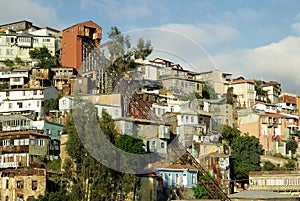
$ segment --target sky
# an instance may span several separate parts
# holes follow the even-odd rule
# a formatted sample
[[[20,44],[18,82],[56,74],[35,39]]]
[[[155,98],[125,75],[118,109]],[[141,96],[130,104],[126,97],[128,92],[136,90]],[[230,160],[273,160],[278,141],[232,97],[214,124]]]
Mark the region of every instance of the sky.
[[[35,25],[42,27],[47,26],[61,30],[80,22],[92,20],[103,28],[102,44],[108,39],[107,34],[112,26],[117,26],[125,34],[131,36],[131,42],[134,46],[139,37],[151,41],[154,50],[149,59],[160,57],[180,64],[187,69],[201,72],[215,69],[219,69],[227,73],[232,73],[234,77],[242,76],[248,79],[256,78],[266,81],[277,81],[281,83],[284,92],[300,94],[300,1],[296,0],[228,0],[224,1],[214,0],[190,0],[186,1],[164,0],[28,0],[8,0],[0,6],[0,24],[23,20],[31,21]]]

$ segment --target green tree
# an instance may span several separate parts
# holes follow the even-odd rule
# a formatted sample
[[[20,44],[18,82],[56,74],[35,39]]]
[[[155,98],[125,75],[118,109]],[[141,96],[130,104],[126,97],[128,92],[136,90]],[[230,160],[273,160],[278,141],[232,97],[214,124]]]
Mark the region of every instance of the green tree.
[[[144,60],[148,56],[151,54],[153,49],[151,45],[151,41],[148,41],[144,42],[146,41],[142,38],[139,38],[137,45],[137,46],[134,50],[134,57],[135,59],[139,59],[140,58]]]
[[[202,182],[198,182],[195,188],[194,186],[192,189],[194,193],[195,194],[193,194],[196,199],[209,199],[211,198],[209,194],[204,187]],[[216,181],[216,179],[208,173],[205,175],[201,175],[198,180],[201,181],[206,180],[204,181],[214,180],[215,183]]]
[[[47,99],[43,101],[43,107],[45,115],[49,115],[50,110],[58,110],[58,99],[57,99],[49,98],[51,99]]]
[[[237,137],[233,139],[231,146],[232,150],[230,158],[232,165],[231,163],[232,171],[233,169],[232,175],[234,179],[247,179],[250,171],[257,171],[261,169],[260,166],[260,155],[262,151],[262,148],[259,142],[259,139],[253,136],[249,136],[249,134],[246,134],[238,136]]]
[[[228,144],[230,146],[234,138],[235,138],[241,134],[240,130],[237,129],[239,128],[228,126],[229,125],[224,125],[221,132],[222,136],[222,137]]]
[[[9,67],[11,67],[15,64],[14,63],[12,60],[8,59],[7,58],[4,62],[5,65]]]
[[[40,67],[53,67],[58,65],[57,58],[54,56],[52,56],[48,48],[44,46],[45,47],[38,48],[34,48],[34,49],[29,51],[30,58],[38,61],[37,66]]]
[[[227,90],[226,96],[227,102],[228,103],[232,105],[233,105],[233,100],[234,96],[233,91],[233,87],[229,87]]]
[[[20,65],[22,62],[21,58],[17,56],[15,58],[15,63],[18,65]]]
[[[203,85],[202,88],[202,98],[205,99],[215,99],[217,98],[217,94],[215,92],[214,88],[208,83],[207,83]]]
[[[277,168],[273,163],[269,161],[265,161],[263,164],[262,170],[264,171],[268,171],[277,170]]]
[[[122,34],[122,32],[116,27],[111,27],[111,29],[109,33],[108,34],[109,39],[110,39],[107,43],[110,56],[109,60],[111,61],[111,65],[110,67],[115,71],[121,74],[122,74],[137,67],[137,65],[134,60],[134,58],[140,58],[144,59],[151,54],[153,47],[152,49],[151,42],[149,41],[145,42],[142,38],[139,39],[136,47],[131,48],[130,37],[127,35]]]
[[[293,139],[289,139],[286,143],[286,150],[288,154],[289,150],[291,150],[292,154],[295,154],[298,147],[298,143],[294,140]]]

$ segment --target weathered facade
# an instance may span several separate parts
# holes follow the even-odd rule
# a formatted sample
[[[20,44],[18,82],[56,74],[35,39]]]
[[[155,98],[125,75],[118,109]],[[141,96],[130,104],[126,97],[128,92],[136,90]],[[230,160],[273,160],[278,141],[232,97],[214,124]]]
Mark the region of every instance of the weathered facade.
[[[37,199],[39,195],[44,195],[46,190],[46,169],[6,169],[1,172],[0,189],[0,196],[1,200],[8,201],[6,200],[13,201],[32,201],[33,199]]]

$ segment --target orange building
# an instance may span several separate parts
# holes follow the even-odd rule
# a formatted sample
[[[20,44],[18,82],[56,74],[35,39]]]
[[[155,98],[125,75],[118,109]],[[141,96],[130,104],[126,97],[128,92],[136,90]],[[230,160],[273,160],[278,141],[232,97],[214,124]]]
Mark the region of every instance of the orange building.
[[[103,28],[91,21],[87,21],[85,22],[79,23],[63,30],[62,33],[62,67],[71,67],[75,68],[79,73],[81,68],[81,67],[85,59],[89,60],[88,46],[93,46],[100,47],[100,41],[102,38],[102,29]]]

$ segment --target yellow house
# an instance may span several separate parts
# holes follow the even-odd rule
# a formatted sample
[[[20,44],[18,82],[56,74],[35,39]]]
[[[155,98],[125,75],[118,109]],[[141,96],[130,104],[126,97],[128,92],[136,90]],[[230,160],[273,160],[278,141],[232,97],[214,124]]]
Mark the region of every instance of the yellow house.
[[[300,97],[298,95],[297,100],[297,106],[298,114],[300,117]]]
[[[233,89],[233,94],[237,95],[237,102],[239,107],[244,107],[248,108],[253,106],[255,103],[255,99],[256,93],[255,88],[255,84],[253,80],[247,80],[242,77],[238,77],[240,78],[233,79],[233,81],[231,82],[229,87],[232,87]]]

